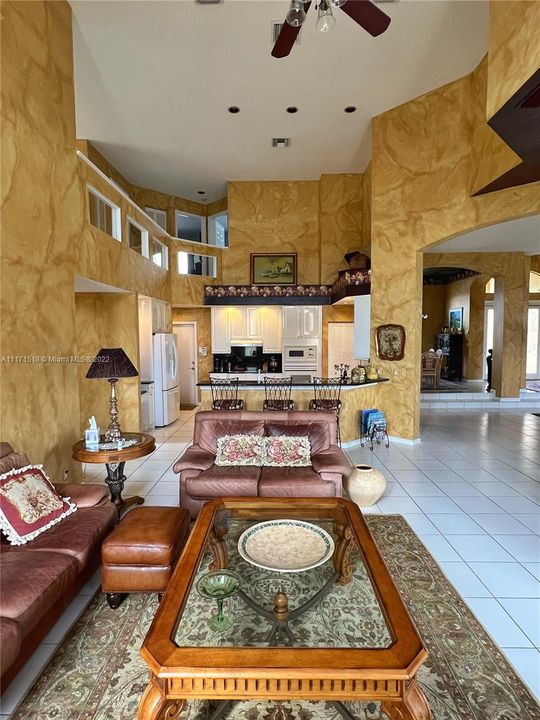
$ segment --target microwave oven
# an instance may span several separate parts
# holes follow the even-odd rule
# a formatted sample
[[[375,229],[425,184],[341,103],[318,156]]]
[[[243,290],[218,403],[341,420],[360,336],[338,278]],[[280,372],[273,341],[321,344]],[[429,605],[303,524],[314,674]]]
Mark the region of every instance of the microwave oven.
[[[310,370],[317,371],[318,351],[317,346],[305,346],[292,345],[284,347],[283,362],[283,371],[296,370]]]

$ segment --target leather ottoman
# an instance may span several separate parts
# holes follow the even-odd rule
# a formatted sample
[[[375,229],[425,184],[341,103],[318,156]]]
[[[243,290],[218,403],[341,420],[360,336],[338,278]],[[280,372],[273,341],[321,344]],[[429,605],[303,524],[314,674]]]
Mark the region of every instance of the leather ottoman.
[[[102,547],[102,589],[107,595],[107,600],[111,608],[116,609],[129,592],[157,592],[161,595],[165,590],[179,556],[184,546],[190,530],[190,515],[186,509],[178,507],[144,507],[134,509],[125,516],[116,528],[104,541]]]

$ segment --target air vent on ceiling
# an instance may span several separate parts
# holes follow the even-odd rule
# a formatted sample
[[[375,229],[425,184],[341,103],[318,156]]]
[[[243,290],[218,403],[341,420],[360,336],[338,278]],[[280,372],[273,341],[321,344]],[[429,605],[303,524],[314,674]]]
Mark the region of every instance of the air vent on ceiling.
[[[275,147],[281,148],[285,148],[290,146],[290,138],[272,138],[272,146]]]
[[[217,4],[222,4],[224,0],[195,0],[196,4],[206,5]]]
[[[280,33],[284,23],[281,21],[272,21],[272,32],[271,41],[272,47],[274,46]],[[300,45],[301,29],[297,36],[294,44]]]

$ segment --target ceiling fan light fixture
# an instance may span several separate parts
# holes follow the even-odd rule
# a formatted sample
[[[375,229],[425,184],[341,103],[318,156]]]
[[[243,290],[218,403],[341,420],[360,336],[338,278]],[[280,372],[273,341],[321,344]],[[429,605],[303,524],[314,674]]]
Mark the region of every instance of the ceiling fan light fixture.
[[[332,10],[327,0],[320,0],[318,7],[318,18],[316,22],[316,29],[322,32],[328,32],[336,25],[336,21],[333,15]]]
[[[306,14],[304,8],[304,4],[302,0],[292,0],[290,8],[286,16],[286,21],[290,26],[295,27],[300,27],[303,23],[306,17]]]

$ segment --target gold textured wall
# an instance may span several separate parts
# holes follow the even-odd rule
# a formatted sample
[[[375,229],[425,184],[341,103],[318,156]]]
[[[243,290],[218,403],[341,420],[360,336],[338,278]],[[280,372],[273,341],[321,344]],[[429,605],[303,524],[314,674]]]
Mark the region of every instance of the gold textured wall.
[[[75,298],[75,314],[77,345],[77,353],[79,357],[94,357],[102,347],[121,347],[138,371],[138,341],[137,322],[138,312],[136,294],[106,293],[76,293]],[[89,379],[85,377],[91,362],[78,364],[79,377],[80,428],[81,434],[88,425],[88,417],[95,415],[102,432],[106,432],[109,422],[109,410],[110,384],[105,380]],[[116,384],[116,394],[118,399],[119,419],[122,430],[129,432],[138,432],[140,428],[140,394],[139,387],[140,377],[120,378]]]
[[[228,284],[250,284],[250,252],[298,252],[298,283],[320,283],[319,183],[315,181],[286,182],[230,182],[228,186],[229,232],[229,248],[223,270],[223,283]]]
[[[481,278],[475,278],[474,288],[476,332],[469,338],[468,354],[472,359],[472,369],[469,369],[469,377],[479,376],[478,366],[483,367],[483,323],[481,332],[479,328],[479,314],[484,311],[477,306],[483,302],[478,296],[490,276],[499,279],[495,294],[495,325],[500,327],[500,335],[495,337],[494,346],[493,373],[494,377],[493,388],[504,397],[518,397],[520,388],[525,387],[525,377],[528,292],[528,276],[531,262],[530,257],[518,252],[500,253],[478,252],[476,253],[424,253],[424,263],[432,267],[461,267],[478,271],[482,274]],[[482,342],[479,337],[480,331],[482,336]]]
[[[168,239],[130,202],[76,154],[71,21],[71,10],[68,2],[2,2],[1,125],[2,160],[1,297],[0,301],[2,356],[24,359],[1,365],[1,438],[26,451],[33,462],[43,462],[52,478],[61,478],[63,469],[71,468],[77,476],[79,466],[71,462],[71,445],[80,437],[81,415],[79,388],[78,351],[74,283],[79,276],[170,302],[174,277],[175,298],[202,303],[202,290],[193,288],[194,281],[175,276],[177,248],[192,250],[194,245]],[[119,242],[89,224],[86,186],[88,182],[121,207],[124,242]],[[125,241],[128,215],[170,247],[171,274],[130,249]],[[129,333],[137,333],[137,318],[130,312],[123,320]],[[137,424],[135,415],[127,421]]]
[[[485,286],[489,278],[485,275],[481,275],[474,278],[470,288],[469,311],[468,350],[467,366],[468,379],[482,379],[484,376],[485,360],[484,355],[484,330],[485,308]]]
[[[423,285],[422,306],[422,313],[428,317],[422,321],[422,338],[421,343],[422,353],[435,348],[436,336],[447,322],[445,311],[445,287],[441,285]]]
[[[446,285],[423,285],[423,293],[422,312],[429,316],[422,321],[422,353],[435,347],[437,333],[441,332],[441,328],[449,323],[449,310],[455,307],[463,307],[464,311],[463,318],[464,334],[463,345],[463,377],[472,380],[482,378],[483,364],[483,346],[484,322],[485,284],[489,278],[485,274],[453,282]],[[426,253],[425,258],[429,257]]]
[[[72,76],[71,13],[68,3],[22,2],[3,2],[2,7],[1,40],[2,61],[1,66],[2,225],[1,246],[1,355],[40,358],[39,362],[4,363],[1,368],[1,438],[28,453],[31,462],[43,463],[53,480],[62,480],[62,470],[71,466],[71,446],[79,437],[78,371],[76,362],[55,362],[59,358],[68,359],[76,355],[73,279],[77,265],[77,249],[83,229],[83,186],[78,175],[75,151],[75,124]]]
[[[486,112],[487,118],[491,118],[495,113],[540,67],[540,3],[536,0],[497,0],[490,3],[489,65],[488,74],[488,98]]]
[[[387,411],[393,434],[412,439],[419,436],[419,356],[421,348],[421,331],[422,263],[420,253],[440,242],[475,228],[538,212],[540,205],[540,182],[476,197],[469,194],[475,169],[474,162],[483,162],[483,157],[473,153],[475,128],[485,123],[485,102],[475,92],[475,74],[487,72],[485,63],[470,75],[410,101],[375,118],[373,122],[371,210],[372,220],[372,328],[387,321],[403,324],[408,332],[405,359],[398,363],[379,363],[384,373],[399,372],[393,379],[394,399]],[[515,388],[508,385],[510,377],[515,376],[515,360],[510,357],[518,345],[512,342],[502,355],[504,370],[499,391],[504,395],[515,396]]]
[[[211,310],[208,306],[207,308],[173,308],[172,323],[191,322],[197,322],[197,342],[198,348],[203,347],[207,347],[207,356],[201,356],[198,349],[198,382],[209,381],[209,374],[213,369],[213,363],[211,339]]]
[[[363,174],[337,174],[335,175],[322,175],[319,183],[320,201],[319,217],[320,221],[320,282],[324,284],[331,284],[336,280],[338,271],[347,267],[344,257],[345,252],[360,249],[364,244],[362,235],[363,205]]]

